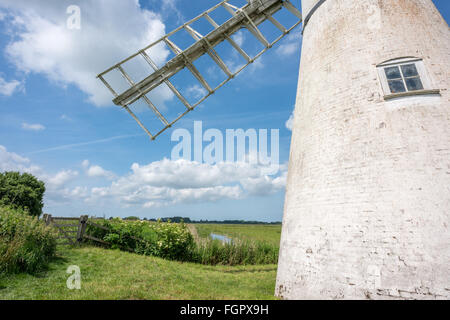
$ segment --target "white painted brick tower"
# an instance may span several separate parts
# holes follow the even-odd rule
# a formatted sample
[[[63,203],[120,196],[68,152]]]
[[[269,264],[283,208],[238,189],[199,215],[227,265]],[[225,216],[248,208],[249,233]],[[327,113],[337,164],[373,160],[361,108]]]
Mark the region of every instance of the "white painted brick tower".
[[[308,20],[304,28],[303,45],[292,141],[276,292],[279,297],[290,299],[450,299],[450,29],[431,0],[302,0],[303,14]]]

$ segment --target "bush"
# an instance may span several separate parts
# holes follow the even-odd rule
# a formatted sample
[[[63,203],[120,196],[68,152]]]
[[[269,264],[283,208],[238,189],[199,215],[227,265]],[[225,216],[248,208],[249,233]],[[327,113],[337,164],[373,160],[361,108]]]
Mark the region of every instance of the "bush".
[[[229,243],[223,243],[217,240],[211,240],[195,243],[192,235],[184,223],[160,222],[152,223],[145,221],[133,221],[116,218],[109,220],[99,220],[95,222],[109,229],[108,231],[89,225],[86,232],[90,235],[110,243],[112,248],[131,251],[139,254],[150,255],[172,260],[186,261],[210,265],[240,265],[277,264],[279,247],[265,242],[236,241]]]
[[[50,259],[54,256],[56,249],[56,239],[57,235],[55,231],[46,225],[36,217],[32,217],[22,210],[8,207],[0,207],[0,273],[12,273],[25,272],[32,273],[43,270]]]
[[[43,197],[45,190],[44,182],[39,180],[32,175],[27,173],[21,174],[18,172],[6,172],[4,173],[0,173],[0,205],[13,207],[14,208],[19,208],[27,211],[31,216],[39,216],[42,214],[43,202]]]
[[[151,255],[168,259],[186,261],[190,259],[190,254],[195,243],[193,237],[189,231],[185,224],[165,223],[160,222],[152,223],[144,221],[133,221],[116,218],[109,220],[99,220],[94,222],[109,229],[108,231],[92,226],[88,226],[86,232],[90,235],[101,239],[111,244],[111,247],[135,252],[140,254]]]
[[[134,216],[131,216],[123,218],[123,220],[130,220],[135,221],[142,220],[138,217]]]

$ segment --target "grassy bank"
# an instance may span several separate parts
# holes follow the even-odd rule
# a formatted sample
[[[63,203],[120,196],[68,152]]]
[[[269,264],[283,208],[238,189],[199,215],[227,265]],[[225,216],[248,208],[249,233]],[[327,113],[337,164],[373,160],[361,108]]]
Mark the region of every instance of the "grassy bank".
[[[197,263],[208,265],[250,265],[277,264],[278,260],[279,245],[274,241],[259,240],[248,237],[233,237],[233,241],[226,243],[206,237],[200,238],[195,226],[182,223],[160,222],[132,221],[119,219],[97,221],[102,227],[88,225],[86,231],[90,236],[108,242],[111,248],[116,248],[145,255],[158,257],[170,260]],[[258,228],[261,236],[268,234],[262,226],[247,226],[244,228],[240,227],[238,231],[245,230],[249,233],[257,234]]]
[[[58,259],[50,263],[48,271],[35,275],[23,274],[4,276],[0,278],[0,299],[155,299],[159,300],[178,299],[193,299],[197,300],[222,299],[274,299],[274,293],[276,274],[276,265],[252,266],[207,266],[198,264],[170,261],[159,258],[139,255],[121,251],[90,247],[76,248],[68,248],[58,247]],[[66,273],[67,268],[72,265],[80,266],[82,279],[82,290],[68,290],[65,283],[70,275]]]

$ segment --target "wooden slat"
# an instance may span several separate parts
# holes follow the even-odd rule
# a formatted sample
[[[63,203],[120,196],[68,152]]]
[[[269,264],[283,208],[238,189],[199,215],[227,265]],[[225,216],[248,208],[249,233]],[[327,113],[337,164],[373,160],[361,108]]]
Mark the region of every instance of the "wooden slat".
[[[74,244],[69,242],[65,242],[63,243],[58,243],[58,245],[68,246],[72,246]]]
[[[80,225],[76,224],[59,224],[53,223],[54,226],[58,228],[71,227],[77,227]]]
[[[61,234],[60,237],[57,238],[61,240],[62,239],[68,240],[70,243],[74,244],[75,243],[75,239],[72,237],[66,236],[68,235]]]
[[[61,234],[61,235],[56,238],[59,239],[65,239],[69,240],[74,243],[76,242],[76,238],[72,236],[64,235]]]
[[[197,41],[184,51],[182,51],[172,42],[167,40],[173,33],[168,34],[159,40],[130,57],[101,73],[102,75],[131,59],[145,50],[159,43],[165,42],[169,48],[176,53],[176,56],[166,63],[164,67],[153,73],[148,77],[142,80],[133,87],[128,89],[113,100],[114,103],[123,107],[131,104],[136,101],[143,95],[149,92],[157,87],[167,79],[169,79],[181,70],[186,67],[186,63],[185,58],[188,57],[191,61],[195,61],[210,50],[209,46],[205,48],[205,40],[209,41],[210,47],[214,47],[223,41],[225,34],[230,35],[241,29],[248,20],[246,16],[239,14],[233,17],[204,37],[201,41]],[[263,7],[255,5],[248,5],[244,6],[242,12],[252,19],[253,23],[258,25],[267,19],[262,13],[270,14],[271,15],[280,10],[283,6],[283,1],[268,0],[264,0],[265,4]],[[181,30],[186,24],[176,30]],[[199,18],[204,17],[203,13]]]
[[[83,237],[89,240],[95,241],[106,245],[110,246],[111,244],[98,238],[91,236],[87,235],[83,235]],[[134,250],[128,247],[120,246],[124,249],[130,252],[134,252]]]
[[[59,231],[62,236],[74,244],[76,241],[77,240],[76,237],[72,236],[71,236],[67,233],[61,228],[58,228]]]
[[[86,239],[102,243],[103,244],[110,245],[109,243],[105,241],[95,237],[88,235],[84,234],[86,235],[83,235],[83,238],[87,238]]]

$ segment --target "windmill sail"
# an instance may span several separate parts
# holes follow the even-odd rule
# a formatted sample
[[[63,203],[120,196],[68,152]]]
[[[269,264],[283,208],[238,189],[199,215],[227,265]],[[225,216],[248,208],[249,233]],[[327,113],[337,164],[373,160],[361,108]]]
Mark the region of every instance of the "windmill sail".
[[[216,5],[153,43],[101,73],[97,76],[114,96],[113,102],[117,105],[123,107],[136,121],[149,136],[153,140],[163,132],[188,113],[253,62],[302,22],[302,16],[299,10],[288,0],[247,0],[247,4],[241,7],[237,7],[230,3],[230,0],[225,0]],[[149,98],[149,94],[162,84],[166,85],[170,90],[183,104],[184,110],[173,119],[169,120],[163,113]],[[194,103],[190,103],[169,79],[185,68],[195,77],[202,89],[200,92],[205,93]],[[204,55],[208,55],[226,76],[225,80],[216,86],[212,86],[193,63]],[[231,37],[245,27],[263,46],[262,50],[252,57]],[[215,47],[222,43],[227,43],[245,59],[245,64],[235,71],[231,71],[228,65],[219,55]],[[155,117],[162,123],[163,128],[157,131],[147,127],[129,107],[138,102],[142,102],[153,112]],[[135,59],[142,59],[151,67],[152,73],[139,81],[135,81],[126,69],[127,65]],[[174,57],[159,68],[149,52],[162,44],[173,52]],[[273,41],[269,41],[257,26],[269,20],[282,34]],[[196,41],[184,51],[170,38],[181,31],[186,32]],[[272,16],[283,8],[295,17],[295,22],[291,27],[286,27]],[[107,75],[113,72],[118,72],[126,82],[129,87],[120,91],[107,81]],[[220,8],[225,8],[232,16],[222,24],[218,24],[211,15]],[[204,18],[214,29],[204,36],[194,28],[194,24]]]

